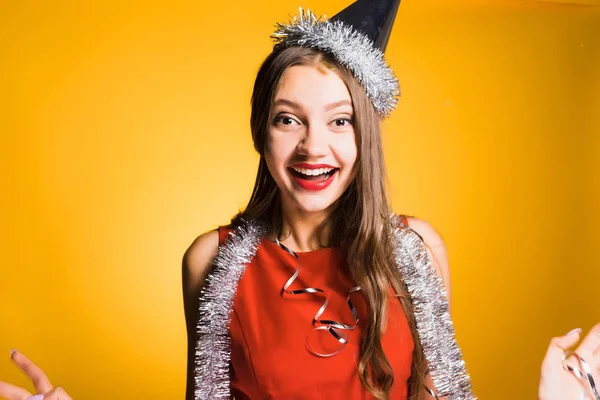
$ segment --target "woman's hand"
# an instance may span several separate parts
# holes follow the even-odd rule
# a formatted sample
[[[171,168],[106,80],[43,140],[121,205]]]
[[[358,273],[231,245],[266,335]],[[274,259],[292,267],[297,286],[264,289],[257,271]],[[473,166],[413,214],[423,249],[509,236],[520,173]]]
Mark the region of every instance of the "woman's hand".
[[[565,336],[553,338],[542,364],[540,384],[538,395],[539,400],[568,400],[595,399],[589,384],[585,378],[579,379],[574,374],[563,367],[564,352],[575,345],[580,338],[581,328],[570,332]],[[588,365],[596,385],[596,389],[600,391],[600,349],[600,324],[597,324],[583,340],[575,351]],[[579,370],[585,375],[585,371],[577,356],[571,355],[564,363]]]
[[[0,381],[0,397],[10,400],[26,400],[31,398],[31,400],[72,400],[66,392],[60,386],[53,387],[49,380],[43,371],[24,355],[17,351],[12,351],[11,356],[13,361],[32,381],[36,390],[37,395],[33,395],[23,388]]]

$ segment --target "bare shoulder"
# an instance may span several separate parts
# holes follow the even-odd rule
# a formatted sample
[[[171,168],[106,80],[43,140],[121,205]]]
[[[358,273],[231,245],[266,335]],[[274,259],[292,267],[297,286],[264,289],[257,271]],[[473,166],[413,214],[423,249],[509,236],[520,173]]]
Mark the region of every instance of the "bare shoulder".
[[[425,244],[433,266],[435,267],[443,282],[447,293],[448,302],[450,302],[451,287],[450,286],[450,276],[448,256],[445,244],[440,234],[426,221],[422,219],[413,217],[408,217],[408,226],[421,236]]]
[[[190,277],[200,277],[208,273],[218,249],[219,243],[219,235],[217,230],[211,230],[197,237],[192,243],[186,251],[183,257],[182,265],[184,272],[190,275]]]
[[[197,237],[185,252],[182,262],[182,284],[185,316],[189,334],[193,334],[195,324],[197,317],[197,310],[202,289],[208,275],[212,268],[213,260],[217,253],[219,244],[219,235],[217,230],[212,230]]]
[[[436,247],[445,246],[442,238],[440,234],[426,221],[422,219],[414,217],[407,217],[409,227],[415,231],[421,236],[428,246],[432,248]]]

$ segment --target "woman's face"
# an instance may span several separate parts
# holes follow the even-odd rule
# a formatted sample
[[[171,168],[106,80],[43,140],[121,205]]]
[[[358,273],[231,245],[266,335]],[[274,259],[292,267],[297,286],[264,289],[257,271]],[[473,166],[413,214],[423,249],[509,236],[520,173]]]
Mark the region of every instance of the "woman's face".
[[[284,211],[295,208],[305,212],[318,212],[328,209],[343,193],[353,178],[353,169],[357,156],[357,151],[353,123],[353,107],[348,89],[337,73],[323,66],[293,66],[287,69],[280,81],[272,106],[265,155],[266,162],[270,172],[280,189]]]

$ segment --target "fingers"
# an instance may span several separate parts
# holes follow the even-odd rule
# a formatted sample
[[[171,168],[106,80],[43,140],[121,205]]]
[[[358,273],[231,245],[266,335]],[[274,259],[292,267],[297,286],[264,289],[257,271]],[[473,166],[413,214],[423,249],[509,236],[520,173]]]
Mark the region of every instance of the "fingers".
[[[581,357],[587,361],[588,359],[590,360],[594,357],[594,353],[598,353],[600,350],[600,323],[595,325],[592,329],[586,336],[578,347],[576,351]]]
[[[57,386],[52,390],[44,395],[43,400],[72,400],[63,388],[59,386]]]
[[[0,381],[0,398],[5,398],[9,400],[19,400],[26,399],[32,395],[25,389]]]
[[[562,363],[564,355],[564,351],[576,344],[579,339],[581,329],[576,329],[563,336],[553,338],[551,341],[546,354],[542,363],[542,372],[551,373],[558,368],[562,369]]]
[[[52,385],[47,377],[44,372],[23,354],[15,350],[13,350],[11,355],[12,359],[15,363],[32,381],[35,387],[37,392],[41,393],[45,393],[52,390]]]
[[[560,337],[556,337],[551,340],[551,347],[557,348],[561,350],[565,350],[571,347],[577,343],[580,337],[582,330],[581,328],[577,328],[572,330],[565,335]]]

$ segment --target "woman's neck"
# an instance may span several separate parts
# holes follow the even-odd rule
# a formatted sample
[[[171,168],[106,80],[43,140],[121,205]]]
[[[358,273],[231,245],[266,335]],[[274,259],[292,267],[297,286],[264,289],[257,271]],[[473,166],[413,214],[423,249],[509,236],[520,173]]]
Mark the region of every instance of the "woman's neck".
[[[330,232],[330,228],[327,224],[319,237],[319,226],[326,220],[330,213],[330,210],[325,210],[318,212],[306,212],[295,207],[288,207],[282,206],[282,222],[280,235],[278,236],[279,241],[292,250],[298,252],[304,252],[316,250],[330,245],[328,240]]]

